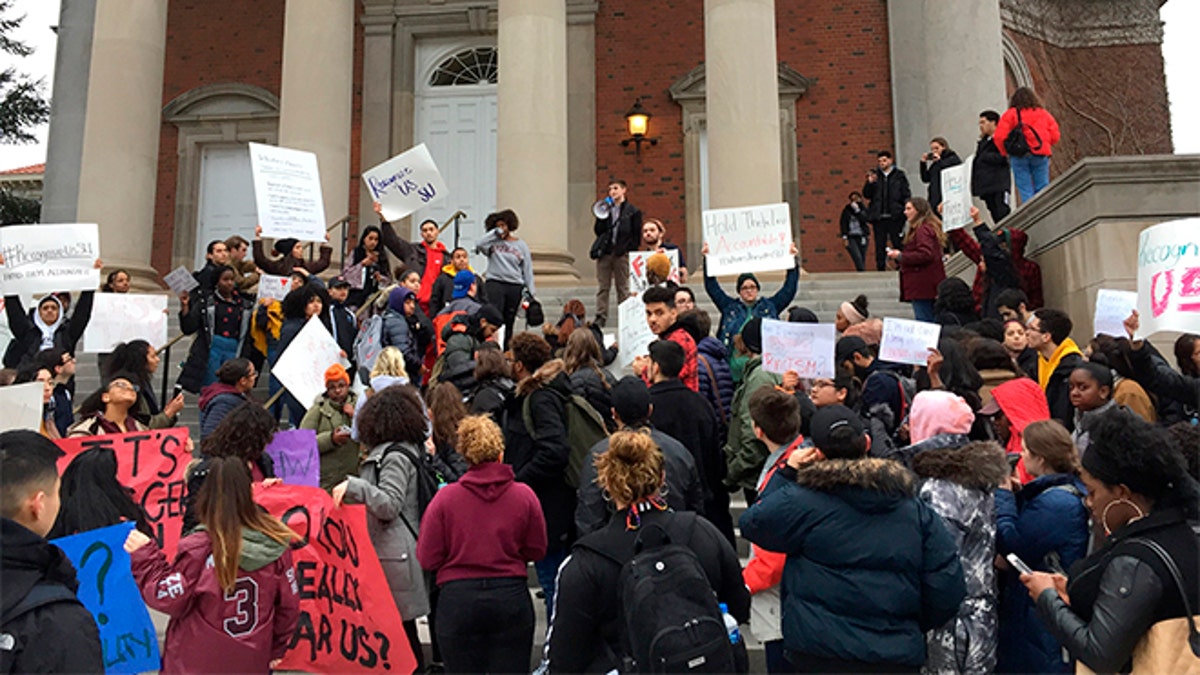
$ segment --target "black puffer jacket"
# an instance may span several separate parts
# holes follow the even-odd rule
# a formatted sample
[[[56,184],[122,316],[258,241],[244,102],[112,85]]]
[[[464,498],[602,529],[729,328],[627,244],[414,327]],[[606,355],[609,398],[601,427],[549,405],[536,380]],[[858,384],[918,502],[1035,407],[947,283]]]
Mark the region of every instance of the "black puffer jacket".
[[[607,370],[593,368],[588,366],[584,366],[569,376],[572,391],[584,397],[601,416],[610,432],[616,429],[611,410],[612,406],[611,390],[617,381]]]

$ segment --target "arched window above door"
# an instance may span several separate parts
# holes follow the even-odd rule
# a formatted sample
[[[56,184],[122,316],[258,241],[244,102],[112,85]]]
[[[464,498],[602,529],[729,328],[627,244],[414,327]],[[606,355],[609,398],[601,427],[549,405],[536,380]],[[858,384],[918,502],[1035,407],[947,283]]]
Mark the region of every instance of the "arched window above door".
[[[497,47],[477,47],[458,52],[441,62],[434,70],[430,77],[429,84],[432,87],[498,84],[498,62]]]

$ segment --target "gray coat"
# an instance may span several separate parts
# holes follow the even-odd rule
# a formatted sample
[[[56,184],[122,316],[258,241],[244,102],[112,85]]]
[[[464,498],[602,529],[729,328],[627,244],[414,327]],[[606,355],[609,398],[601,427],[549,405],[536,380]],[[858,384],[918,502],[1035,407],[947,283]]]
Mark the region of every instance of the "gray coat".
[[[412,620],[429,613],[428,595],[422,570],[416,558],[416,540],[405,521],[419,532],[419,522],[416,481],[416,468],[404,455],[396,451],[383,455],[388,443],[372,447],[360,467],[360,476],[349,478],[345,498],[346,503],[365,504],[367,508],[369,533],[400,614],[404,620]],[[419,457],[423,449],[409,445],[408,449]]]

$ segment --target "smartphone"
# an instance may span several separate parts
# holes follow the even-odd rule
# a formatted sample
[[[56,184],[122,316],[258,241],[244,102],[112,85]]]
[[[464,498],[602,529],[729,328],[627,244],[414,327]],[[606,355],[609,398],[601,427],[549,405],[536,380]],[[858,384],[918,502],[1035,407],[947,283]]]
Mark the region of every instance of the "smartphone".
[[[1020,558],[1015,553],[1010,553],[1005,556],[1009,563],[1022,574],[1032,574],[1033,570]]]

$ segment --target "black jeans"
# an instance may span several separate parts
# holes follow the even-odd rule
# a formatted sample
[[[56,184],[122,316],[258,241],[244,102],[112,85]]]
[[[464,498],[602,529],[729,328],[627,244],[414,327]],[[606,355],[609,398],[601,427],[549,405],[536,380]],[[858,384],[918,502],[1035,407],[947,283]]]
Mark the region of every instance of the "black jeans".
[[[525,577],[509,577],[450,581],[442,585],[439,597],[439,613],[436,630],[447,673],[529,673],[535,616]]]
[[[903,248],[902,236],[905,220],[903,216],[892,216],[872,224],[875,241],[876,267],[878,271],[884,271],[886,267],[886,249],[890,240],[891,248],[898,249]]]
[[[847,246],[847,251],[851,258],[857,271],[862,272],[865,267],[865,259],[869,237],[867,236],[857,236],[851,235],[846,238]]]
[[[485,283],[488,302],[500,312],[504,321],[505,330],[504,349],[507,350],[513,335],[513,328],[516,315],[521,304],[524,285],[489,279]]]
[[[998,223],[1010,213],[1011,209],[1009,205],[1009,193],[1005,191],[979,195],[980,199],[984,202],[994,223]]]

